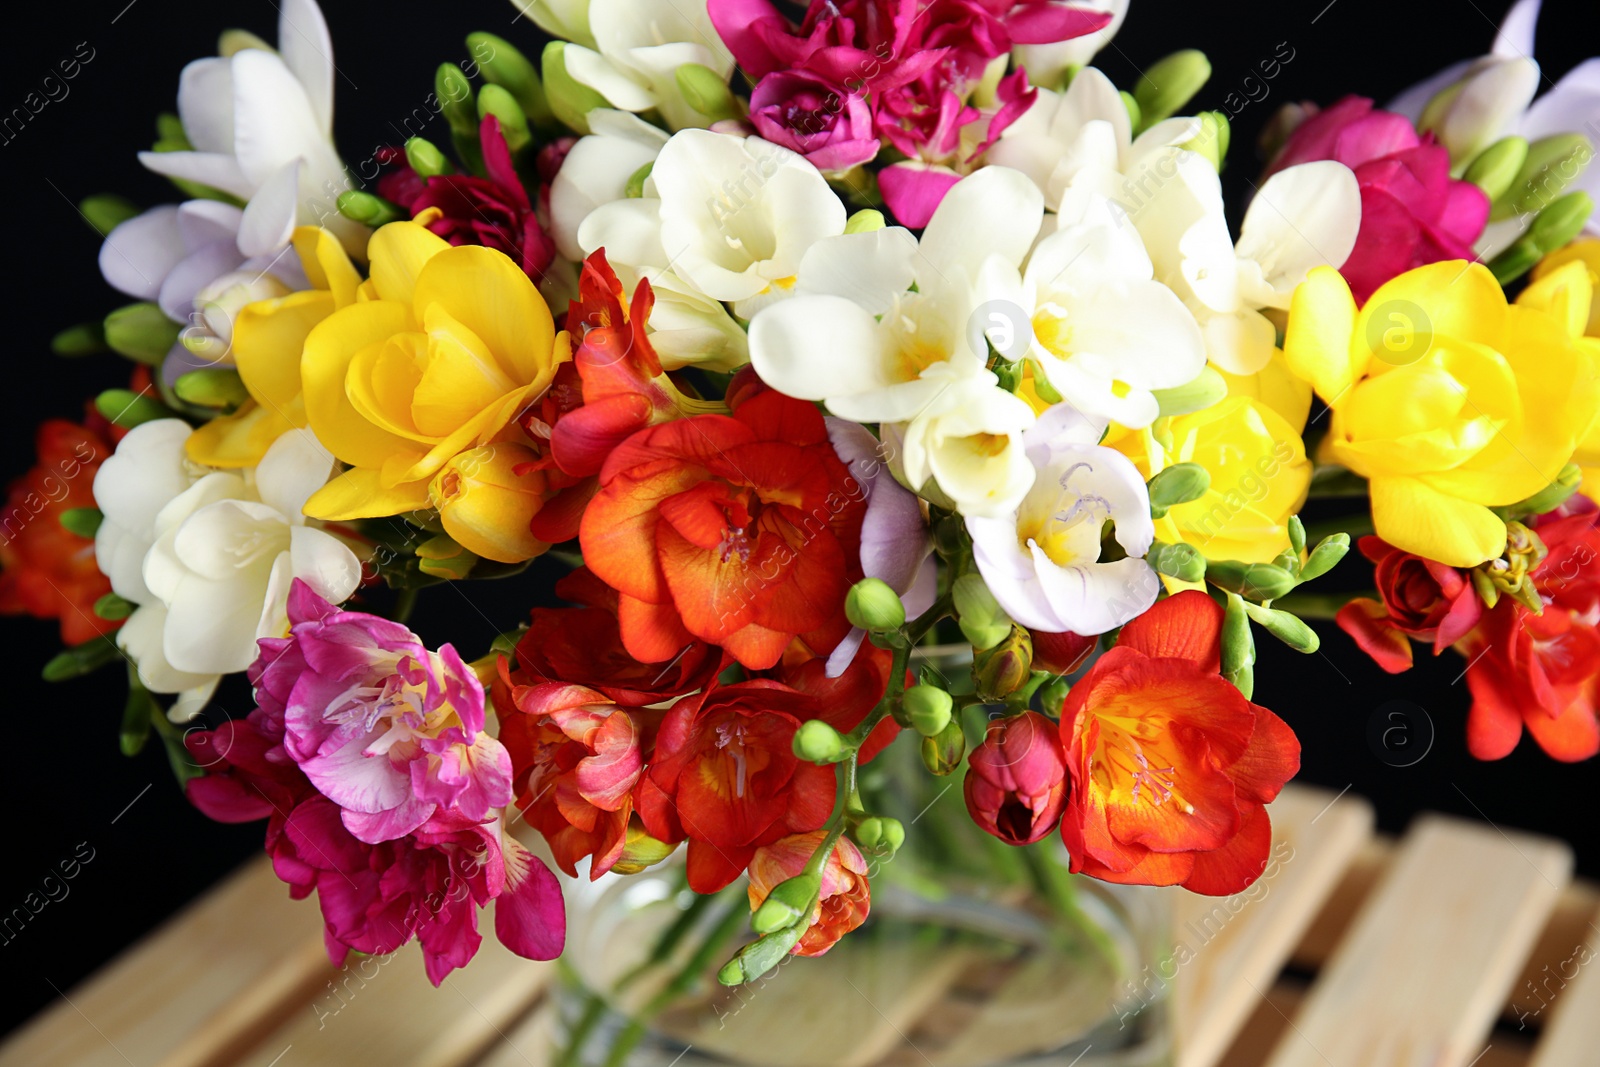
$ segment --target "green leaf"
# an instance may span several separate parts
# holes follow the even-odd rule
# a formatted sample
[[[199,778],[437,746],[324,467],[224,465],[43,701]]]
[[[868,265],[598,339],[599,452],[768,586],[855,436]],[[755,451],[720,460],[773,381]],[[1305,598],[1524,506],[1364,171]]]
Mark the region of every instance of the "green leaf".
[[[103,514],[96,507],[81,507],[64,510],[59,517],[60,525],[70,532],[88,539],[94,539],[103,520]]]
[[[59,653],[48,662],[42,672],[43,679],[50,682],[59,682],[86,675],[120,657],[120,653],[112,638],[99,637]]]

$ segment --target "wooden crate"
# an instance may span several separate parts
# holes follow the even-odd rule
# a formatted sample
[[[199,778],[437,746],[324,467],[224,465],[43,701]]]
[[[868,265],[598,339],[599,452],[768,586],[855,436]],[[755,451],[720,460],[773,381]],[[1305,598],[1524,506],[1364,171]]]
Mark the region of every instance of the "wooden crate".
[[[1589,946],[1600,927],[1600,889],[1571,879],[1571,849],[1557,841],[1442,816],[1422,816],[1398,842],[1374,836],[1371,808],[1359,798],[1292,786],[1273,807],[1276,862],[1251,891],[1222,900],[1179,893],[1174,938],[1182,946],[1172,988],[1182,1067],[1591,1067],[1600,1063],[1600,972]],[[487,938],[477,959],[435,990],[427,983],[414,945],[380,966],[374,959],[335,974],[323,953],[316,907],[290,902],[264,859],[249,863],[205,898],[74,989],[0,1047],[0,1064],[24,1067],[208,1067],[226,1064],[283,1067],[384,1063],[445,1067],[545,1067],[548,1014],[543,1005],[553,968],[517,959]],[[909,1042],[907,1063],[928,1060]],[[938,997],[929,997],[924,1012],[940,1012]]]

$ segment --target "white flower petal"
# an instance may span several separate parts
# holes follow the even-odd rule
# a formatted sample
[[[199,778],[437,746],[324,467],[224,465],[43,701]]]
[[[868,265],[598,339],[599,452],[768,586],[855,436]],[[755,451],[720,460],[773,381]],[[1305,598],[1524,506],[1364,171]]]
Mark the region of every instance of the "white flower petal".
[[[1355,174],[1343,164],[1330,160],[1291,166],[1273,175],[1258,190],[1244,218],[1237,247],[1238,258],[1258,263],[1270,292],[1255,294],[1262,305],[1287,309],[1294,290],[1316,266],[1341,267],[1353,251],[1361,219],[1361,195]]]
[[[575,81],[596,91],[614,107],[635,112],[646,110],[656,105],[656,98],[651,92],[599,53],[582,46],[569,43],[562,52],[567,72]]]
[[[255,483],[261,500],[280,514],[283,519],[296,525],[303,524],[302,510],[307,499],[328,482],[335,459],[308,429],[295,429],[283,434],[269,447],[256,470]]]
[[[332,137],[334,64],[332,40],[322,13],[315,0],[281,0],[278,47],[286,65],[303,87],[321,132],[326,139]]]
[[[579,228],[588,215],[602,204],[623,199],[632,176],[647,164],[653,162],[666,138],[659,130],[624,112],[596,110],[588,117],[595,134],[578,140],[566,157],[550,188],[551,232],[561,254],[574,262],[583,259],[585,254],[578,240]],[[603,116],[620,116],[659,135],[655,138],[601,132],[601,120]]]
[[[798,285],[802,291],[848,297],[875,315],[881,315],[892,307],[897,296],[907,291],[914,280],[913,260],[917,252],[917,241],[909,231],[901,227],[887,227],[873,232],[832,236],[819,240],[806,251],[800,263]]]
[[[1541,0],[1517,0],[1502,20],[1490,53],[1505,58],[1532,57],[1535,53],[1534,45],[1536,29],[1541,7]]]
[[[290,558],[294,577],[304,580],[321,596],[332,603],[340,603],[352,596],[360,583],[362,570],[360,561],[346,544],[324,530],[312,527],[295,527],[291,532]]]
[[[294,159],[304,159],[318,175],[325,171],[331,151],[304,88],[278,55],[248,48],[232,57],[234,89],[234,148],[239,170],[256,188]],[[339,170],[336,157],[332,169]]]
[[[119,444],[115,454],[103,463],[96,474],[93,487],[96,504],[108,519],[129,531],[153,540],[157,517],[163,508],[187,489],[191,482],[185,460],[184,445],[193,429],[183,420],[172,418],[146,422],[130,431]]]
[[[1128,558],[1109,563],[1084,564],[1063,568],[1050,561],[1039,548],[1034,547],[1038,579],[1055,617],[1054,632],[1068,631],[1083,634],[1099,634],[1125,624],[1149,609],[1158,596],[1161,584],[1151,566],[1140,558]]]
[[[273,255],[287,246],[295,228],[298,211],[300,176],[303,165],[301,159],[291,161],[265,181],[244,210],[237,238],[238,249],[247,257]]]
[[[1416,124],[1430,101],[1440,92],[1461,79],[1473,65],[1473,60],[1464,60],[1451,65],[1400,93],[1385,106],[1385,110],[1401,114]]]
[[[946,287],[991,256],[997,256],[1009,263],[1020,265],[1035,241],[1043,216],[1043,193],[1025,174],[1005,167],[988,166],[956,183],[944,197],[921,237],[915,270],[920,288]]]
[[[764,382],[789,396],[816,401],[852,396],[885,388],[899,381],[889,366],[895,354],[888,348],[886,334],[869,311],[841,295],[801,295],[767,308],[751,321],[749,335],[751,363]]]
[[[619,199],[599,206],[586,217],[577,232],[578,242],[585,254],[604,248],[609,261],[636,267],[665,267],[669,259],[661,244],[660,202],[652,199]]]
[[[178,206],[164,205],[149,210],[120,224],[107,236],[99,252],[99,267],[106,281],[121,292],[140,300],[155,299],[168,272],[187,255],[178,224]]]
[[[177,101],[180,120],[189,143],[199,152],[232,155],[234,140],[232,104],[233,89],[231,60],[218,57],[211,57],[194,61],[185,66],[181,74]]]
[[[192,251],[219,241],[236,241],[243,220],[244,210],[234,205],[215,200],[196,199],[180,204],[178,211],[178,227],[187,248]]]
[[[158,294],[158,301],[163,312],[176,322],[190,323],[195,308],[195,299],[200,290],[222,276],[240,267],[244,259],[233,240],[220,240],[195,250],[169,271]]]
[[[156,173],[199,183],[243,199],[249,199],[255,188],[255,183],[244,175],[237,160],[230,154],[195,152],[160,152],[147,151],[138,153],[139,162],[147,169]]]
[[[1600,132],[1595,125],[1600,119],[1600,58],[1591,58],[1580,64],[1563,77],[1558,84],[1535,101],[1518,124],[1516,133],[1531,140],[1571,132],[1583,133],[1593,141],[1600,141]],[[1600,169],[1591,165],[1590,171]]]

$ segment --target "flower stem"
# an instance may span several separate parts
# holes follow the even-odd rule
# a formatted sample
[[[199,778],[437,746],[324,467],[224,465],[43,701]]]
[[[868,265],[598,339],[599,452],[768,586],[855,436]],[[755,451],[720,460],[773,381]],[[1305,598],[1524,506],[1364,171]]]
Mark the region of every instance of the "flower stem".
[[[1271,606],[1275,609],[1285,611],[1305,619],[1331,620],[1335,618],[1339,610],[1358,597],[1378,598],[1376,591],[1369,590],[1360,592],[1333,594],[1294,593],[1274,600]]]

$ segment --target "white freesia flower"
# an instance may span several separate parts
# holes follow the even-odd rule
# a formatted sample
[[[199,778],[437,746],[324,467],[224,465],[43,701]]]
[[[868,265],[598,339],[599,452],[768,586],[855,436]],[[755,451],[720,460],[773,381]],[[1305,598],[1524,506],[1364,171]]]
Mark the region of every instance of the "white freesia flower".
[[[1120,453],[1096,444],[1105,425],[1085,418],[1065,405],[1056,405],[1025,433],[1027,456],[1037,471],[1032,487],[1015,510],[999,517],[966,517],[978,569],[995,598],[1015,621],[1034,630],[1096,635],[1126,623],[1152,606],[1161,588],[1156,573],[1143,558],[1155,538],[1146,486],[1136,467]],[[1115,537],[1127,554],[1123,559],[1101,563],[1101,531],[1107,518],[1115,523]]]
[[[1097,53],[1110,44],[1128,14],[1130,0],[1080,0],[1065,6],[1096,12],[1111,13],[1112,19],[1106,27],[1094,33],[1057,43],[1016,46],[1012,51],[1017,63],[1028,71],[1030,83],[1039,86],[1057,85],[1069,70],[1088,65]]]
[[[117,636],[118,644],[137,664],[142,684],[154,692],[180,694],[170,714],[177,720],[193,717],[208,700],[222,675],[243,670],[256,658],[258,638],[281,636],[287,627],[286,601],[293,578],[301,578],[332,603],[350,597],[360,580],[360,563],[348,546],[302,516],[305,499],[327,482],[334,459],[307,430],[294,430],[277,439],[252,473],[210,471],[188,462],[184,449],[191,428],[179,419],[150,421],[130,432],[96,476],[94,496],[105,517],[96,539],[96,556],[118,595],[139,605]]]
[[[832,414],[859,422],[885,424],[884,433],[902,441],[898,462],[909,485],[931,495],[928,481],[965,514],[998,514],[1015,507],[1033,477],[1021,448],[1020,431],[1033,421],[1032,408],[1000,387],[994,374],[985,369],[989,350],[985,332],[1013,334],[997,342],[1007,347],[1026,342],[1027,311],[1018,304],[1018,267],[1038,234],[1044,199],[1023,174],[991,166],[956,184],[939,205],[919,244],[899,227],[820,243],[808,258],[800,293],[763,310],[750,323],[751,360],[764,381],[790,396],[826,402]],[[844,242],[874,240],[872,253],[856,256]],[[874,257],[894,266],[867,271],[861,265]]]
[[[513,5],[542,29],[553,36],[593,47],[595,40],[589,29],[589,14],[590,0],[512,0]]]
[[[731,303],[739,316],[749,318],[762,307],[792,294],[800,286],[803,261],[819,240],[844,234],[846,208],[818,171],[798,155],[764,140],[686,129],[673,136],[660,150],[641,197],[610,201],[593,210],[578,228],[578,242],[585,254],[603,246],[609,261],[643,272],[666,269],[709,299]],[[842,256],[825,260],[813,275],[833,266]]]
[[[272,255],[285,249],[297,224],[322,225],[334,232],[352,255],[364,256],[368,228],[341,216],[333,207],[338,193],[352,186],[332,141],[333,67],[331,38],[316,0],[283,0],[280,7],[279,53],[249,46],[225,56],[198,60],[186,66],[180,79],[177,109],[192,151],[139,153],[141,162],[154,172],[207,185],[247,202],[238,226],[237,247],[246,256]]]
[[[592,133],[579,139],[568,153],[550,187],[551,236],[563,257],[578,262],[586,255],[578,239],[579,227],[594,210],[605,204],[624,199],[631,177],[647,165],[653,164],[669,137],[664,131],[624,111],[597,109],[587,116]]]

